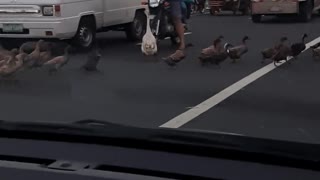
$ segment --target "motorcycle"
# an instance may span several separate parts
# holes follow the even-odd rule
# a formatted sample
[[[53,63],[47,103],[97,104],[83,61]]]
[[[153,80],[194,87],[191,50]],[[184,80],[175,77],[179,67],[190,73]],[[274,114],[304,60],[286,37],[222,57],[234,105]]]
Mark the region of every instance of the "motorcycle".
[[[173,21],[171,17],[170,10],[171,10],[169,1],[163,0],[148,0],[149,9],[151,17],[150,24],[151,29],[153,33],[157,40],[162,40],[168,38],[170,38],[172,43],[177,45],[180,41],[176,32]],[[183,9],[182,10],[183,14],[182,21],[185,25],[185,29],[187,27],[186,24],[186,20],[190,18],[190,16],[191,12],[187,12],[191,10],[192,9],[188,8],[189,4],[185,2],[181,2],[186,4],[182,4]]]

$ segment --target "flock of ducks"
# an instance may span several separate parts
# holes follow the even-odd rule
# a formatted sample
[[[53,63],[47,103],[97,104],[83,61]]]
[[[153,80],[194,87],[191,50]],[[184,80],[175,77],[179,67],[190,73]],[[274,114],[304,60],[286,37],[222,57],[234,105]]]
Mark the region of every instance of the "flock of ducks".
[[[200,54],[199,59],[202,65],[209,63],[218,65],[229,57],[232,61],[233,64],[240,60],[243,55],[247,53],[249,49],[247,44],[247,40],[250,40],[248,36],[243,37],[241,44],[234,46],[228,43],[224,45],[222,43],[223,36],[219,36],[218,38],[214,40],[213,44],[207,48],[203,49]],[[298,55],[306,49],[305,39],[308,37],[307,34],[304,34],[301,41],[294,43],[290,45],[287,37],[283,37],[272,47],[263,49],[261,52],[262,58],[262,63],[269,59],[273,61],[276,67],[283,60],[287,61],[289,57],[294,57],[292,58],[297,59]],[[313,57],[320,57],[320,43],[311,47],[313,50]]]
[[[49,73],[56,72],[61,68],[68,63],[69,59],[69,51],[72,46],[67,46],[64,51],[64,54],[59,56],[53,56],[51,44],[48,44],[48,48],[44,48],[43,44],[46,43],[42,40],[35,43],[31,42],[24,43],[19,49],[15,49],[9,50],[11,51],[1,48],[0,51],[0,76],[5,77],[12,76],[19,72],[36,68],[43,67],[49,67]]]
[[[43,67],[47,69],[49,74],[55,73],[69,62],[70,58],[70,51],[72,47],[68,44],[64,49],[64,53],[60,55],[56,55],[51,51],[54,50],[53,42],[47,42],[40,40],[36,42],[27,42],[21,45],[19,49],[15,48],[16,49],[8,50],[0,47],[0,77],[4,78],[7,77],[12,77],[18,73],[24,71]],[[87,71],[97,71],[97,65],[101,57],[100,50],[97,46],[94,46],[93,51],[88,55],[86,63],[81,67]]]
[[[55,57],[52,52],[53,47],[51,43],[47,43],[40,39],[38,42],[29,42],[25,43],[18,49],[7,50],[0,47],[0,77],[9,77],[13,76],[19,72],[36,68],[47,67],[49,74],[56,72],[67,64],[70,59],[70,52],[71,46],[69,45],[65,48],[63,54]],[[211,64],[215,64],[219,66],[222,62],[229,58],[231,59],[233,64],[240,61],[242,56],[247,53],[249,49],[247,43],[250,38],[247,36],[243,36],[241,43],[235,46],[228,43],[223,44],[222,41],[224,37],[220,36],[214,40],[212,45],[202,50],[198,59],[202,65]],[[308,36],[304,34],[300,42],[297,42],[290,45],[287,37],[283,37],[272,47],[263,49],[261,52],[263,64],[268,59],[273,61],[276,66],[277,66],[279,62],[283,60],[287,61],[289,57],[297,58],[306,48],[305,40]],[[146,55],[155,55],[157,52],[157,46],[156,39],[154,39],[150,29],[147,27],[147,32],[144,37],[144,40],[142,44],[142,52]],[[97,71],[97,66],[101,57],[100,50],[97,46],[94,46],[93,51],[88,55],[86,63],[81,67],[87,71]],[[314,58],[320,58],[320,43],[310,47]],[[43,45],[46,43],[47,46]]]

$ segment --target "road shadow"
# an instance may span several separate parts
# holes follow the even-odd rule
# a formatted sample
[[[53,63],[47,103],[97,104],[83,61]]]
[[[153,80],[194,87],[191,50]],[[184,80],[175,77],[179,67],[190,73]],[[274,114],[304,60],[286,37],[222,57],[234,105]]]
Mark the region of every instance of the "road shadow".
[[[299,21],[298,16],[292,15],[283,15],[279,16],[269,16],[269,17],[267,16],[263,17],[261,21],[261,24],[304,24],[304,22]],[[313,20],[312,18],[311,22],[316,20],[317,19],[316,16],[313,16]]]

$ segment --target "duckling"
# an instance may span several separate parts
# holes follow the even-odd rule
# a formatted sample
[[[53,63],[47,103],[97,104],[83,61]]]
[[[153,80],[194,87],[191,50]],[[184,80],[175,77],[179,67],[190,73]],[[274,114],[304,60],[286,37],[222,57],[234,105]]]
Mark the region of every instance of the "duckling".
[[[264,63],[266,59],[271,59],[277,52],[282,44],[288,40],[288,38],[286,37],[282,37],[279,42],[274,45],[273,47],[269,48],[267,48],[261,51],[261,52],[263,59],[261,63]]]
[[[306,49],[305,40],[308,36],[309,35],[305,34],[302,37],[302,42],[295,43],[291,45],[291,56],[293,56],[296,60],[299,54],[300,55],[302,51],[304,51]]]
[[[152,33],[150,26],[150,21],[149,12],[150,11],[146,10],[144,11],[147,18],[147,21],[146,32],[142,39],[142,41],[141,50],[144,55],[156,55],[157,53],[157,41],[155,37]]]
[[[287,40],[283,42],[279,45],[279,46],[276,54],[271,58],[274,62],[274,65],[277,66],[277,62],[278,63],[282,60],[288,61],[287,60],[291,53],[291,49],[287,42]]]
[[[49,68],[49,74],[54,73],[52,72],[56,72],[65,65],[67,64],[70,58],[69,55],[69,51],[71,48],[71,46],[69,45],[65,48],[64,53],[64,55],[55,57],[52,59],[48,61],[43,64],[44,66],[48,66]]]
[[[242,55],[243,55],[248,52],[248,47],[246,43],[247,40],[249,40],[249,37],[248,36],[244,36],[242,40],[242,44],[230,48],[230,46],[228,47],[227,52],[229,57],[233,60],[232,63],[234,63],[237,61],[235,60],[240,60]]]
[[[33,68],[35,64],[39,61],[40,61],[40,45],[44,42],[43,40],[39,40],[36,45],[35,49],[29,54],[28,55],[24,60],[25,61],[24,65],[29,68]]]
[[[85,69],[87,71],[97,71],[97,66],[99,62],[101,57],[100,48],[99,49],[96,45],[94,49],[89,55],[88,55],[86,63],[83,65],[83,69]]]

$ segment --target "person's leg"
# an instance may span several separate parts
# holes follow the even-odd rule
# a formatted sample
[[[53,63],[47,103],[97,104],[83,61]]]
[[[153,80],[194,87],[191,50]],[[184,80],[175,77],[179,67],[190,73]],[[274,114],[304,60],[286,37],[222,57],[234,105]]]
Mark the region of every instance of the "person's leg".
[[[184,30],[185,32],[184,26],[182,22],[182,11],[181,2],[171,2],[171,9],[173,21],[176,31],[177,34],[180,40],[180,44],[178,48],[178,49],[182,50],[185,49],[185,45]]]

